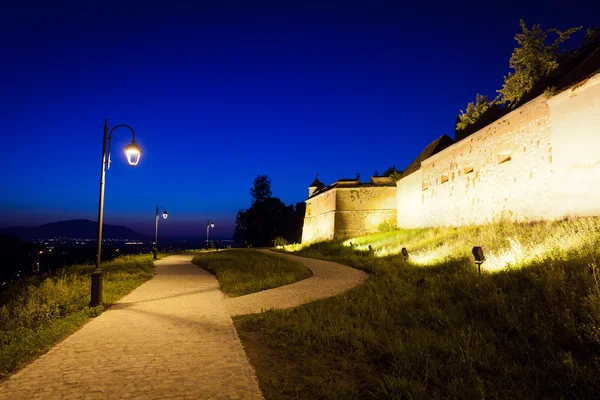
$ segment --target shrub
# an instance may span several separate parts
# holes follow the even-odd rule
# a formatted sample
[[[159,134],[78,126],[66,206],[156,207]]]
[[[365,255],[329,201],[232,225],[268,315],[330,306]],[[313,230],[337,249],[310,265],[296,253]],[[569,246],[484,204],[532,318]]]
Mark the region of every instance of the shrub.
[[[395,219],[390,219],[386,221],[385,221],[378,226],[378,231],[381,232],[387,232],[395,230],[397,228]]]
[[[288,241],[284,238],[280,236],[277,236],[279,237],[274,238],[272,243],[274,247],[281,247],[285,246],[289,244]]]

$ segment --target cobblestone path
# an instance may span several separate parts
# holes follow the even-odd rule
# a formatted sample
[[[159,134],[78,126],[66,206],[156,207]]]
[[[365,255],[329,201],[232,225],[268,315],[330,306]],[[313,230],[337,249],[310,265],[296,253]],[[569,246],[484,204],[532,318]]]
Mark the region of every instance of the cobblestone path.
[[[63,399],[145,399],[262,399],[254,370],[247,359],[230,317],[225,309],[221,292],[214,276],[190,263],[192,255],[176,255],[156,262],[156,276],[135,290],[115,305],[39,358],[0,384],[0,399]]]
[[[317,299],[329,297],[348,290],[363,282],[369,276],[364,272],[338,263],[290,255],[263,249],[259,251],[297,261],[303,264],[312,271],[313,276],[304,280],[280,287],[238,297],[224,299],[225,305],[231,316],[258,313],[270,309],[282,309],[294,307]]]

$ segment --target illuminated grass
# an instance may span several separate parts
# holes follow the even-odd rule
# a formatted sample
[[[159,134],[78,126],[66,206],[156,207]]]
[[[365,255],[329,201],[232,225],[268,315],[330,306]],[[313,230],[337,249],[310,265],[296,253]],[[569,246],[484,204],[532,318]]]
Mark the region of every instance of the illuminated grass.
[[[35,277],[22,282],[15,283],[3,293],[0,305],[0,378],[8,375],[29,361],[44,353],[61,340],[76,331],[91,318],[100,314],[105,307],[89,308],[90,284],[89,272],[93,271],[94,265],[80,265],[70,267],[55,276],[42,281]],[[103,272],[103,306],[108,307],[142,283],[152,278],[154,269],[151,255],[127,255],[102,264]]]
[[[600,398],[600,274],[598,268],[600,257],[600,218],[585,218],[576,220],[519,224],[505,222],[484,226],[393,231],[337,242],[316,243],[303,249],[297,254],[340,262],[366,270],[372,274],[364,284],[342,295],[308,304],[291,311],[285,310],[235,318],[236,327],[258,376],[260,385],[267,399],[291,398],[314,399],[368,398],[391,399],[488,398]],[[470,252],[473,245],[482,245],[487,257],[480,277]],[[403,246],[409,250],[411,257],[407,263],[398,253]]]
[[[253,250],[238,249],[204,254],[194,258],[192,262],[215,274],[218,280],[222,291],[231,296],[239,296],[285,285],[310,277],[312,273],[300,263],[273,255],[266,254]]]

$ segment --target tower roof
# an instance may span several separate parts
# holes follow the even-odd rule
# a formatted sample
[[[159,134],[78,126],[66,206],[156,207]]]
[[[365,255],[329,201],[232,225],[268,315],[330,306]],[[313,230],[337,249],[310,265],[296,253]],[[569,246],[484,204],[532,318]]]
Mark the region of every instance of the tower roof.
[[[316,187],[318,188],[323,187],[325,186],[323,182],[321,182],[318,178],[318,174],[317,176],[309,187]]]

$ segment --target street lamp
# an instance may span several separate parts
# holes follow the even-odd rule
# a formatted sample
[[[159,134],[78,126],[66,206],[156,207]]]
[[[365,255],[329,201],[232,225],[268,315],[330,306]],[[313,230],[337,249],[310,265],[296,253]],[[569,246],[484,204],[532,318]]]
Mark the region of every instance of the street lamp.
[[[141,149],[137,144],[135,138],[135,132],[130,126],[123,124],[116,125],[109,132],[107,119],[105,119],[102,153],[99,203],[98,214],[97,251],[96,266],[90,275],[91,277],[91,294],[90,307],[99,306],[102,302],[102,282],[101,259],[102,238],[103,218],[105,178],[105,173],[106,169],[110,169],[110,157],[112,137],[113,133],[117,128],[124,127],[129,129],[132,134],[132,142],[124,148],[128,163],[133,167],[139,163],[141,153]]]
[[[215,225],[214,222],[209,222],[211,221],[207,220],[207,224],[206,243],[207,249],[208,251],[209,241],[209,230],[210,228],[214,228]]]
[[[164,219],[167,219],[168,215],[166,208],[166,207],[157,205],[156,208],[155,229],[155,234],[154,247],[153,251],[154,255],[153,258],[157,260],[157,235],[158,231],[159,213],[160,208],[164,208],[164,211],[162,215]]]

